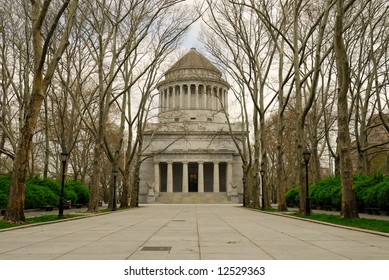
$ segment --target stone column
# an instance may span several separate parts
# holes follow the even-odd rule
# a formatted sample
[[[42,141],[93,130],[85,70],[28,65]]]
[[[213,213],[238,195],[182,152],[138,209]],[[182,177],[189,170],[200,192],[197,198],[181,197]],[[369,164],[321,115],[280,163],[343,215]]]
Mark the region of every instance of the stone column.
[[[196,108],[194,109],[198,109],[200,108],[199,104],[200,100],[199,89],[199,85],[197,84],[195,84],[195,92],[196,104]]]
[[[216,98],[214,90],[214,86],[212,84],[211,90],[212,106],[212,110],[216,110],[216,104],[217,106],[216,102]]]
[[[183,86],[181,85],[179,85],[179,103],[180,109],[183,109]]]
[[[219,162],[214,162],[214,166],[213,179],[213,191],[216,192],[220,192],[219,174]]]
[[[154,190],[158,195],[160,192],[160,171],[159,162],[154,162]]]
[[[226,181],[227,187],[227,193],[231,193],[232,191],[232,164],[231,162],[227,162],[227,173],[226,171],[227,175]]]
[[[203,193],[204,191],[204,167],[203,162],[199,162],[198,165],[198,191],[199,193]]]
[[[220,103],[219,98],[219,89],[218,87],[214,88],[216,89],[215,92],[215,110],[219,110],[219,101]]]
[[[173,191],[173,164],[172,162],[168,162],[167,169],[167,191],[168,193],[172,193]]]
[[[170,95],[170,91],[172,95],[171,100],[171,109],[175,109],[176,105],[176,101],[175,88],[173,87],[169,87],[169,97]]]
[[[189,191],[188,188],[189,187],[188,184],[188,179],[189,181],[188,174],[188,162],[183,162],[183,173],[182,190],[185,194],[186,193]]]
[[[159,105],[158,103],[159,109],[159,113],[161,113],[163,111],[162,106],[162,100],[163,92],[159,92],[159,101],[158,99]]]
[[[163,89],[160,96],[161,100],[161,111],[165,111],[165,93],[164,89]]]
[[[168,88],[166,91],[166,111],[168,111],[170,107],[170,93]]]
[[[224,101],[225,111],[228,112],[228,93],[226,89],[224,92]]]
[[[206,111],[207,107],[207,87],[204,83],[203,88],[203,109],[205,109]]]
[[[187,97],[188,99],[187,101],[188,107],[186,108],[191,109],[191,90],[190,85],[187,85]]]

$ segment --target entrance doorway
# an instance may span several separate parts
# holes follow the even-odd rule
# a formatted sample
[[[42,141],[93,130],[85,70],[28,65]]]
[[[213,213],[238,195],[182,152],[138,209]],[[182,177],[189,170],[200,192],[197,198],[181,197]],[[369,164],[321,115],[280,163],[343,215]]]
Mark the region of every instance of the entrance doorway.
[[[189,192],[198,192],[198,174],[196,173],[190,173],[189,176]]]
[[[191,192],[198,192],[198,164],[196,163],[189,163],[188,166],[188,181],[189,179],[188,186],[188,191]]]

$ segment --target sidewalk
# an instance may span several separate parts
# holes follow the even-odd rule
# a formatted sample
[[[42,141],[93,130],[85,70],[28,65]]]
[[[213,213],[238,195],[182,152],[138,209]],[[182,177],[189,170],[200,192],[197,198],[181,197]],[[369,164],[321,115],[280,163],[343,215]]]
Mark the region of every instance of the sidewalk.
[[[26,228],[10,231],[0,232],[0,259],[54,259],[77,260],[124,260],[128,259],[151,260],[224,260],[272,260],[276,259],[291,260],[338,260],[345,259],[376,260],[389,260],[389,237],[309,222],[245,209],[237,205],[160,205],[143,206],[139,208],[81,219]]]

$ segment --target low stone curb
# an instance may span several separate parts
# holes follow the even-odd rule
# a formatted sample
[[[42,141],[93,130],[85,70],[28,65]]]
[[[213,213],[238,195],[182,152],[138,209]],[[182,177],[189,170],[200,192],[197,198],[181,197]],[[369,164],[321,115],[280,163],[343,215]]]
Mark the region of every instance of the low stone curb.
[[[108,214],[112,214],[112,212],[106,212],[102,213],[90,214],[77,217],[62,219],[51,221],[37,223],[22,225],[9,228],[1,229],[0,228],[0,233],[3,232],[15,230],[22,229],[39,226],[44,225],[59,223],[64,222],[81,219],[99,216]]]
[[[389,234],[387,233],[376,231],[353,227],[341,225],[325,222],[316,220],[308,219],[301,217],[291,216],[291,215],[284,212],[277,213],[273,212],[269,212],[258,209],[249,208],[245,208],[248,210],[255,211],[266,214],[284,217],[286,217],[299,220],[303,220],[309,222],[336,227],[356,231],[373,234],[382,236],[387,237],[389,237]]]

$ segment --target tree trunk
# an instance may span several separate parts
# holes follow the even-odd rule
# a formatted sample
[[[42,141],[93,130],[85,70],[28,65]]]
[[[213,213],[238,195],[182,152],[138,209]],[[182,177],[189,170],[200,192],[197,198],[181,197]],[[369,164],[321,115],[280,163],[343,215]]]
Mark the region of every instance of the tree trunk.
[[[129,203],[128,202],[130,194],[129,193],[129,176],[130,172],[129,171],[129,164],[126,164],[123,174],[123,182],[122,180],[123,186],[123,192],[122,194],[120,208],[127,208],[129,207]]]
[[[135,168],[134,168],[133,172],[133,176],[130,177],[131,189],[130,202],[130,206],[133,207],[138,207],[139,205],[138,201],[139,191],[139,179],[138,181],[139,175],[139,171],[140,165],[139,162]]]
[[[100,177],[99,175],[101,171],[101,166],[102,148],[101,143],[96,142],[98,143],[95,144],[94,152],[92,170],[91,182],[90,187],[90,196],[88,208],[87,212],[93,212],[91,213],[97,212],[99,208],[99,204],[98,204],[100,197],[99,189],[100,181]]]
[[[349,87],[351,81],[349,71],[348,59],[343,39],[343,28],[344,6],[344,0],[337,0],[337,12],[335,25],[334,44],[334,49],[336,58],[337,76],[339,89],[338,90],[338,139],[339,149],[340,169],[342,189],[342,194],[341,217],[349,219],[359,218],[358,213],[354,188],[352,172],[352,164],[350,154],[351,138],[350,140],[349,128],[348,107],[347,98]]]

